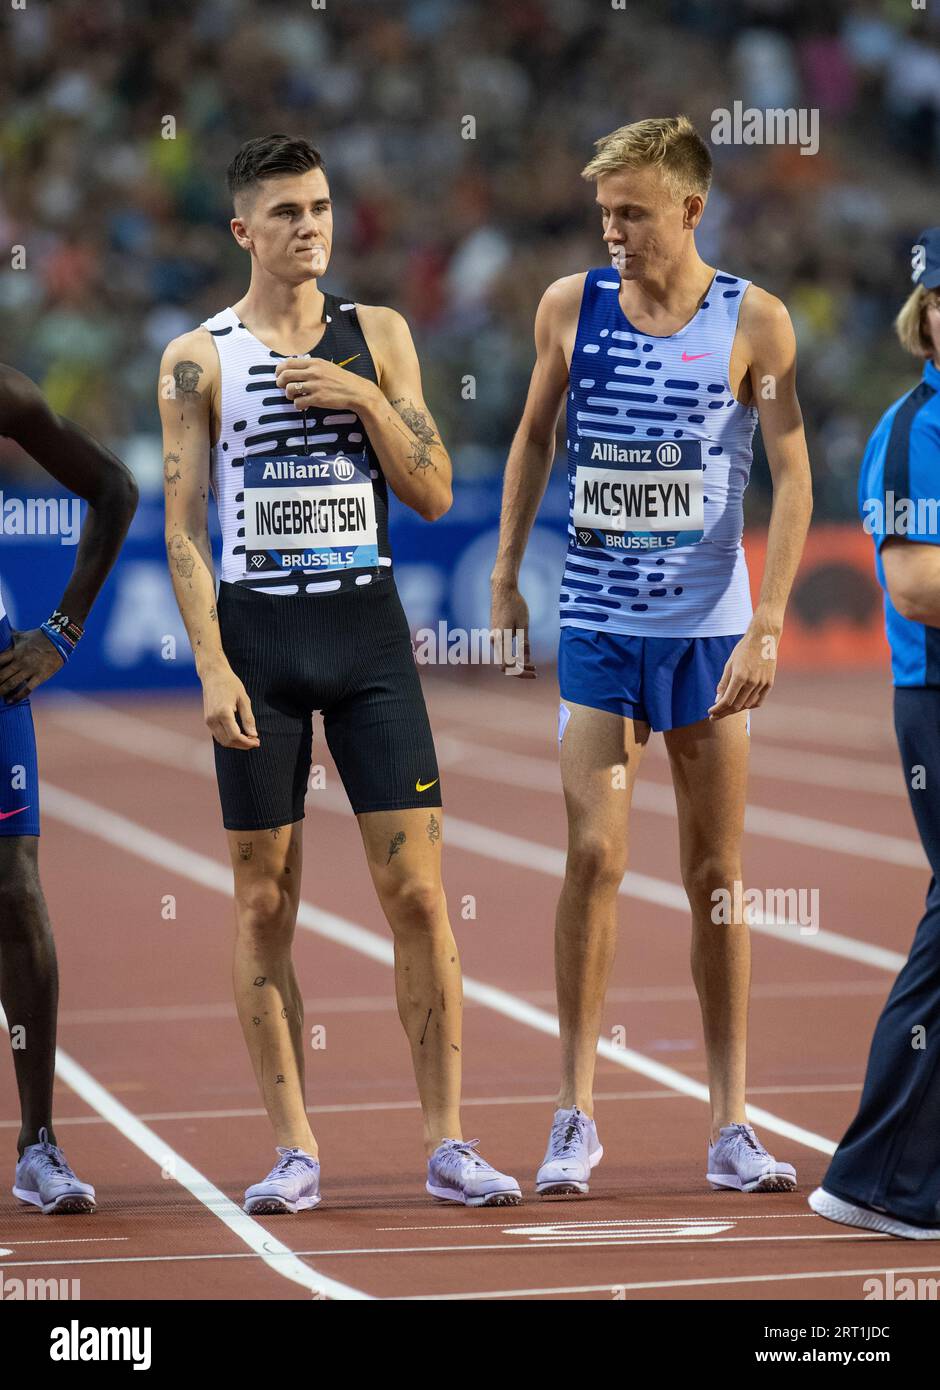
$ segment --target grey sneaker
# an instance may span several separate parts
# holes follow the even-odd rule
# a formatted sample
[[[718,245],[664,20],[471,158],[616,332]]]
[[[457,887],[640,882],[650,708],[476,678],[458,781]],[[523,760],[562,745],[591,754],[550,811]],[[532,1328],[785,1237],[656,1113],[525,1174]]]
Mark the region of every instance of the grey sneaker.
[[[758,1139],[752,1126],[738,1123],[720,1128],[717,1144],[708,1146],[706,1179],[716,1188],[728,1188],[745,1192],[776,1192],[796,1190],[796,1170],[792,1165],[778,1161],[770,1155]]]
[[[277,1163],[265,1179],[246,1190],[244,1211],[251,1215],[293,1214],[300,1210],[316,1207],[321,1201],[319,1189],[320,1161],[299,1148],[278,1147],[276,1151],[280,1157]]]
[[[80,1182],[68,1163],[61,1148],[48,1142],[48,1131],[44,1128],[39,1131],[39,1142],[26,1147],[16,1166],[13,1195],[23,1202],[40,1208],[44,1214],[87,1214],[96,1211],[95,1189],[90,1185]]]
[[[480,1140],[466,1141],[444,1139],[428,1160],[428,1177],[425,1189],[434,1197],[471,1206],[503,1206],[518,1205],[521,1201],[521,1190],[515,1179],[496,1170],[476,1152]]]
[[[536,1193],[541,1196],[584,1194],[588,1192],[591,1171],[599,1162],[604,1152],[597,1135],[596,1124],[577,1107],[556,1110],[544,1160],[536,1175]]]

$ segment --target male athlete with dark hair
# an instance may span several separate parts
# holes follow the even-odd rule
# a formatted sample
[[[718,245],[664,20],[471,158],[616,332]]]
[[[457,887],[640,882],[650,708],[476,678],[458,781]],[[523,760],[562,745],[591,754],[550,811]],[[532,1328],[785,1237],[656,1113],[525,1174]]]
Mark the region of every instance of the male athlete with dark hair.
[[[82,1213],[95,1211],[95,1189],[78,1180],[55,1141],[52,1112],[58,994],[58,975],[54,940],[38,871],[39,804],[36,749],[29,694],[64,666],[82,635],[86,617],[118,555],[137,505],[137,486],[124,464],[75,424],[54,414],[33,382],[10,367],[0,365],[0,434],[12,439],[60,483],[88,503],[72,575],[57,609],[40,627],[27,631],[13,630],[0,597],[0,997],[11,1034],[21,1116],[14,1196],[46,1213]]]
[[[332,203],[321,155],[307,140],[274,135],[247,141],[228,168],[235,240],[252,258],[247,295],[170,344],[162,361],[159,400],[164,432],[167,547],[173,581],[202,682],[206,722],[214,737],[217,776],[235,883],[234,985],[239,1018],[277,1143],[278,1161],[268,1176],[245,1193],[248,1212],[272,1214],[314,1207],[320,1202],[318,1149],[305,1111],[303,1007],[290,953],[301,886],[303,807],[311,759],[311,716],[322,710],[327,741],[359,824],[369,870],[394,937],[397,1003],[411,1049],[423,1113],[430,1194],[470,1205],[514,1205],[521,1197],[515,1180],[496,1171],[459,1137],[461,975],[441,882],[442,814],[438,767],[407,625],[392,573],[386,489],[431,522],[451,504],[451,464],[423,398],[418,360],[404,318],[389,308],[361,305],[320,289],[332,247]],[[207,528],[207,492],[212,486],[223,531],[218,597]]]

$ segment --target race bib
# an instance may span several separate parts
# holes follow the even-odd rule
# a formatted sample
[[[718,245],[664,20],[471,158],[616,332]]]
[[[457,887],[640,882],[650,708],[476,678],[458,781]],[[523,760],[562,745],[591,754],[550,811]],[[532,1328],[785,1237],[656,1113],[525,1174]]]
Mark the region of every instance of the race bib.
[[[607,552],[656,551],[691,545],[703,540],[704,512],[702,441],[638,439],[629,442],[606,440],[586,434],[580,436],[572,517],[576,549],[604,548]]]
[[[244,462],[244,502],[246,567],[249,573],[300,569],[325,573],[379,565],[374,494],[366,452],[319,457],[309,455],[247,456]]]

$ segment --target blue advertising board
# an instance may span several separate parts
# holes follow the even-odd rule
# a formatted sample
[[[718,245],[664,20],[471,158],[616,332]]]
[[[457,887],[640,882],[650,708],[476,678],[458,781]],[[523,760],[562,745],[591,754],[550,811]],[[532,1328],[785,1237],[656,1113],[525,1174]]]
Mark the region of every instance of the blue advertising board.
[[[144,494],[119,561],[97,601],[75,656],[55,679],[56,688],[86,691],[161,691],[197,684],[191,649],[179,615],[166,562],[162,495]],[[413,634],[423,630],[481,630],[489,625],[489,578],[497,546],[501,485],[500,479],[456,484],[453,509],[436,522],[428,523],[391,498],[390,530],[397,581]],[[78,516],[64,495],[51,493],[41,514],[44,532],[17,523],[27,502],[38,503],[34,493],[28,500],[5,486],[0,503],[0,588],[13,627],[37,627],[59,603],[74,562]],[[558,633],[558,597],[566,544],[567,495],[564,473],[554,472],[528,546],[521,586],[530,608],[532,653],[538,662],[554,659]],[[218,535],[212,507],[214,553],[218,553]]]

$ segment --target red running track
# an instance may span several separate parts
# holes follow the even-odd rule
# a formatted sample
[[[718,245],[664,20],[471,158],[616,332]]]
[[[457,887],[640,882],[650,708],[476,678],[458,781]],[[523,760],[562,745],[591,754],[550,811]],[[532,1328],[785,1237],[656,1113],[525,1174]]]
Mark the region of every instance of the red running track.
[[[837,1228],[811,1215],[804,1202],[854,1111],[873,1025],[921,912],[927,877],[895,755],[886,678],[780,678],[769,705],[755,716],[745,873],[748,886],[818,890],[818,933],[774,924],[755,927],[749,1106],[767,1146],[798,1165],[800,1192],[756,1197],[711,1192],[704,1181],[706,1118],[702,1033],[688,966],[688,913],[678,884],[675,820],[662,741],[653,737],[635,800],[630,868],[621,897],[622,932],[597,1073],[597,1120],[606,1152],[586,1200],[541,1202],[532,1195],[557,1083],[551,931],[566,838],[556,759],[554,673],[524,684],[492,672],[457,672],[425,680],[445,779],[445,881],[466,979],[464,1132],[482,1138],[486,1156],[521,1179],[526,1200],[519,1209],[467,1210],[428,1199],[410,1059],[393,1004],[390,942],[366,873],[357,831],[319,731],[314,760],[326,763],[325,787],[308,795],[303,906],[295,953],[311,1028],[324,1028],[326,1045],[308,1058],[308,1099],[323,1158],[323,1205],[298,1217],[249,1220],[238,1210],[243,1189],[269,1169],[273,1149],[229,995],[231,880],[199,700],[75,701],[42,692],[35,701],[44,787],[43,879],[58,939],[62,980],[57,1130],[75,1168],[98,1186],[100,1213],[87,1220],[45,1217],[0,1198],[0,1274],[80,1280],[81,1298],[185,1299],[390,1298],[862,1299],[864,1279],[895,1269],[937,1274],[936,1251]],[[11,1066],[0,1074],[0,1116],[11,1180],[17,1115]]]

